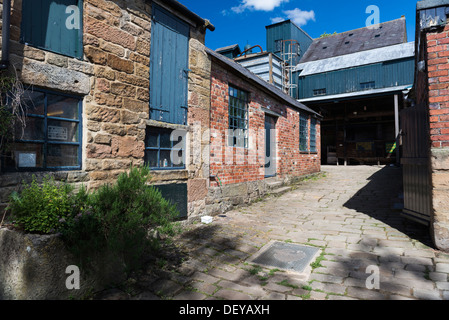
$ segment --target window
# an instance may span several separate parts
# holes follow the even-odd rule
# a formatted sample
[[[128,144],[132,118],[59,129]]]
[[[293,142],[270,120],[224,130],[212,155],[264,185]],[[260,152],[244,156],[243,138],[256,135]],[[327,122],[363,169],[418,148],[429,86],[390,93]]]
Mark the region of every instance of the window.
[[[283,51],[283,40],[281,39],[279,40],[275,40],[275,52],[279,52]]]
[[[23,0],[22,5],[22,15],[21,38],[22,42],[42,49],[69,56],[81,59],[83,58],[82,19],[82,0],[61,0],[57,1],[51,0]]]
[[[185,169],[185,155],[184,155],[186,136],[186,130],[177,130],[153,127],[147,127],[146,138],[145,162],[151,169]]]
[[[369,81],[371,82],[366,82],[360,83],[360,86],[361,90],[365,90],[374,89],[375,87],[375,81]]]
[[[313,95],[316,96],[326,95],[326,88],[322,88],[320,89],[314,89],[313,91]]]
[[[310,130],[310,152],[317,152],[316,133],[316,129],[317,119],[312,117],[311,119]]]
[[[300,127],[299,125],[300,132],[300,145],[299,147],[300,151],[304,152],[308,152],[309,151],[308,146],[308,122],[309,118],[308,115],[300,113]]]
[[[229,145],[232,146],[248,148],[248,110],[249,94],[246,92],[231,86],[229,86]]]
[[[26,126],[24,130],[18,128],[15,134],[16,138],[12,152],[5,159],[5,166],[7,170],[18,170],[23,171],[42,170],[81,169],[81,145],[82,137],[81,114],[81,100],[76,97],[34,90],[36,91],[26,91],[25,99],[24,103],[27,107]]]

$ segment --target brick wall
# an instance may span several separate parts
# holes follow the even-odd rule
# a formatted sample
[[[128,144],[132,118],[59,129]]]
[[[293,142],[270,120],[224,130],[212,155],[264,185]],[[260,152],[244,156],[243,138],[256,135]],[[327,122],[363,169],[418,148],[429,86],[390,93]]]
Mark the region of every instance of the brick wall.
[[[212,63],[211,78],[211,135],[210,172],[212,176],[217,176],[223,185],[254,181],[263,180],[265,175],[265,139],[264,135],[265,121],[265,113],[262,107],[267,108],[276,113],[281,115],[276,122],[277,152],[276,171],[278,178],[285,178],[291,176],[296,177],[320,171],[320,127],[317,123],[317,153],[299,153],[299,114],[297,110],[284,104],[278,99],[272,97],[259,88],[255,87],[225,68],[216,63]],[[226,134],[229,127],[229,84],[248,92],[250,97],[249,108],[249,144],[248,148],[233,147],[228,145]],[[219,184],[217,179],[211,181],[211,186],[216,188]]]
[[[418,61],[426,61],[427,72],[419,72],[416,81],[417,103],[428,106],[428,113],[430,129],[429,140],[431,145],[429,150],[430,162],[432,203],[431,228],[431,233],[434,243],[437,248],[449,252],[449,132],[449,23],[446,26],[435,28],[431,30],[419,30],[418,37],[420,37],[420,47]]]
[[[432,147],[436,148],[449,147],[449,25],[446,25],[443,29],[437,32],[431,32],[426,34],[428,67],[428,86],[430,123]]]

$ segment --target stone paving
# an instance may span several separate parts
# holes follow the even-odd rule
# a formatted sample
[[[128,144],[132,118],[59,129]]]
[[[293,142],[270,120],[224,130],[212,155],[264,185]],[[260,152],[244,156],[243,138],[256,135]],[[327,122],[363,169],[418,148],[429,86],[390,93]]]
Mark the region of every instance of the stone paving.
[[[427,228],[402,217],[397,205],[401,203],[402,176],[400,168],[371,166],[322,166],[322,177],[303,181],[293,187],[291,191],[280,196],[271,196],[247,207],[239,208],[216,217],[212,223],[207,225],[199,223],[191,226],[174,241],[174,252],[168,250],[166,257],[156,259],[151,265],[156,266],[130,280],[125,288],[106,291],[99,299],[150,299],[198,300],[211,299],[240,300],[299,300],[304,299],[319,300],[354,299],[377,300],[415,299],[426,300],[449,300],[449,255],[433,249]],[[262,267],[248,262],[261,248],[272,240],[320,247],[320,256],[311,265],[310,275],[301,275],[272,268]],[[372,288],[377,273],[380,286]]]

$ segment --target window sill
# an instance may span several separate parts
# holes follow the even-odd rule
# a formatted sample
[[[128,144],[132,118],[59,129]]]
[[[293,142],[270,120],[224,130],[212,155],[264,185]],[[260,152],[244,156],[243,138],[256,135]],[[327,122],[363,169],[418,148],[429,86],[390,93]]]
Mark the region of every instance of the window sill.
[[[188,125],[174,124],[158,121],[149,119],[150,120],[146,120],[146,125],[148,126],[160,128],[170,129],[177,130],[181,130],[190,131],[191,129],[192,128]]]

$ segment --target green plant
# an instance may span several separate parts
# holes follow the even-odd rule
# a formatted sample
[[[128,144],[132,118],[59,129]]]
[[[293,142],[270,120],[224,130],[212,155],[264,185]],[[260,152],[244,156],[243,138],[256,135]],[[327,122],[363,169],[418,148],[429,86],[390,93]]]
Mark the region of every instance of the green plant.
[[[10,203],[8,208],[11,212],[16,221],[26,232],[39,233],[51,233],[57,230],[60,225],[60,220],[68,217],[74,204],[73,199],[69,196],[73,189],[70,185],[63,183],[56,183],[53,177],[44,177],[42,184],[37,183],[35,176],[33,176],[32,182],[24,187],[21,193],[13,192],[10,198]]]

